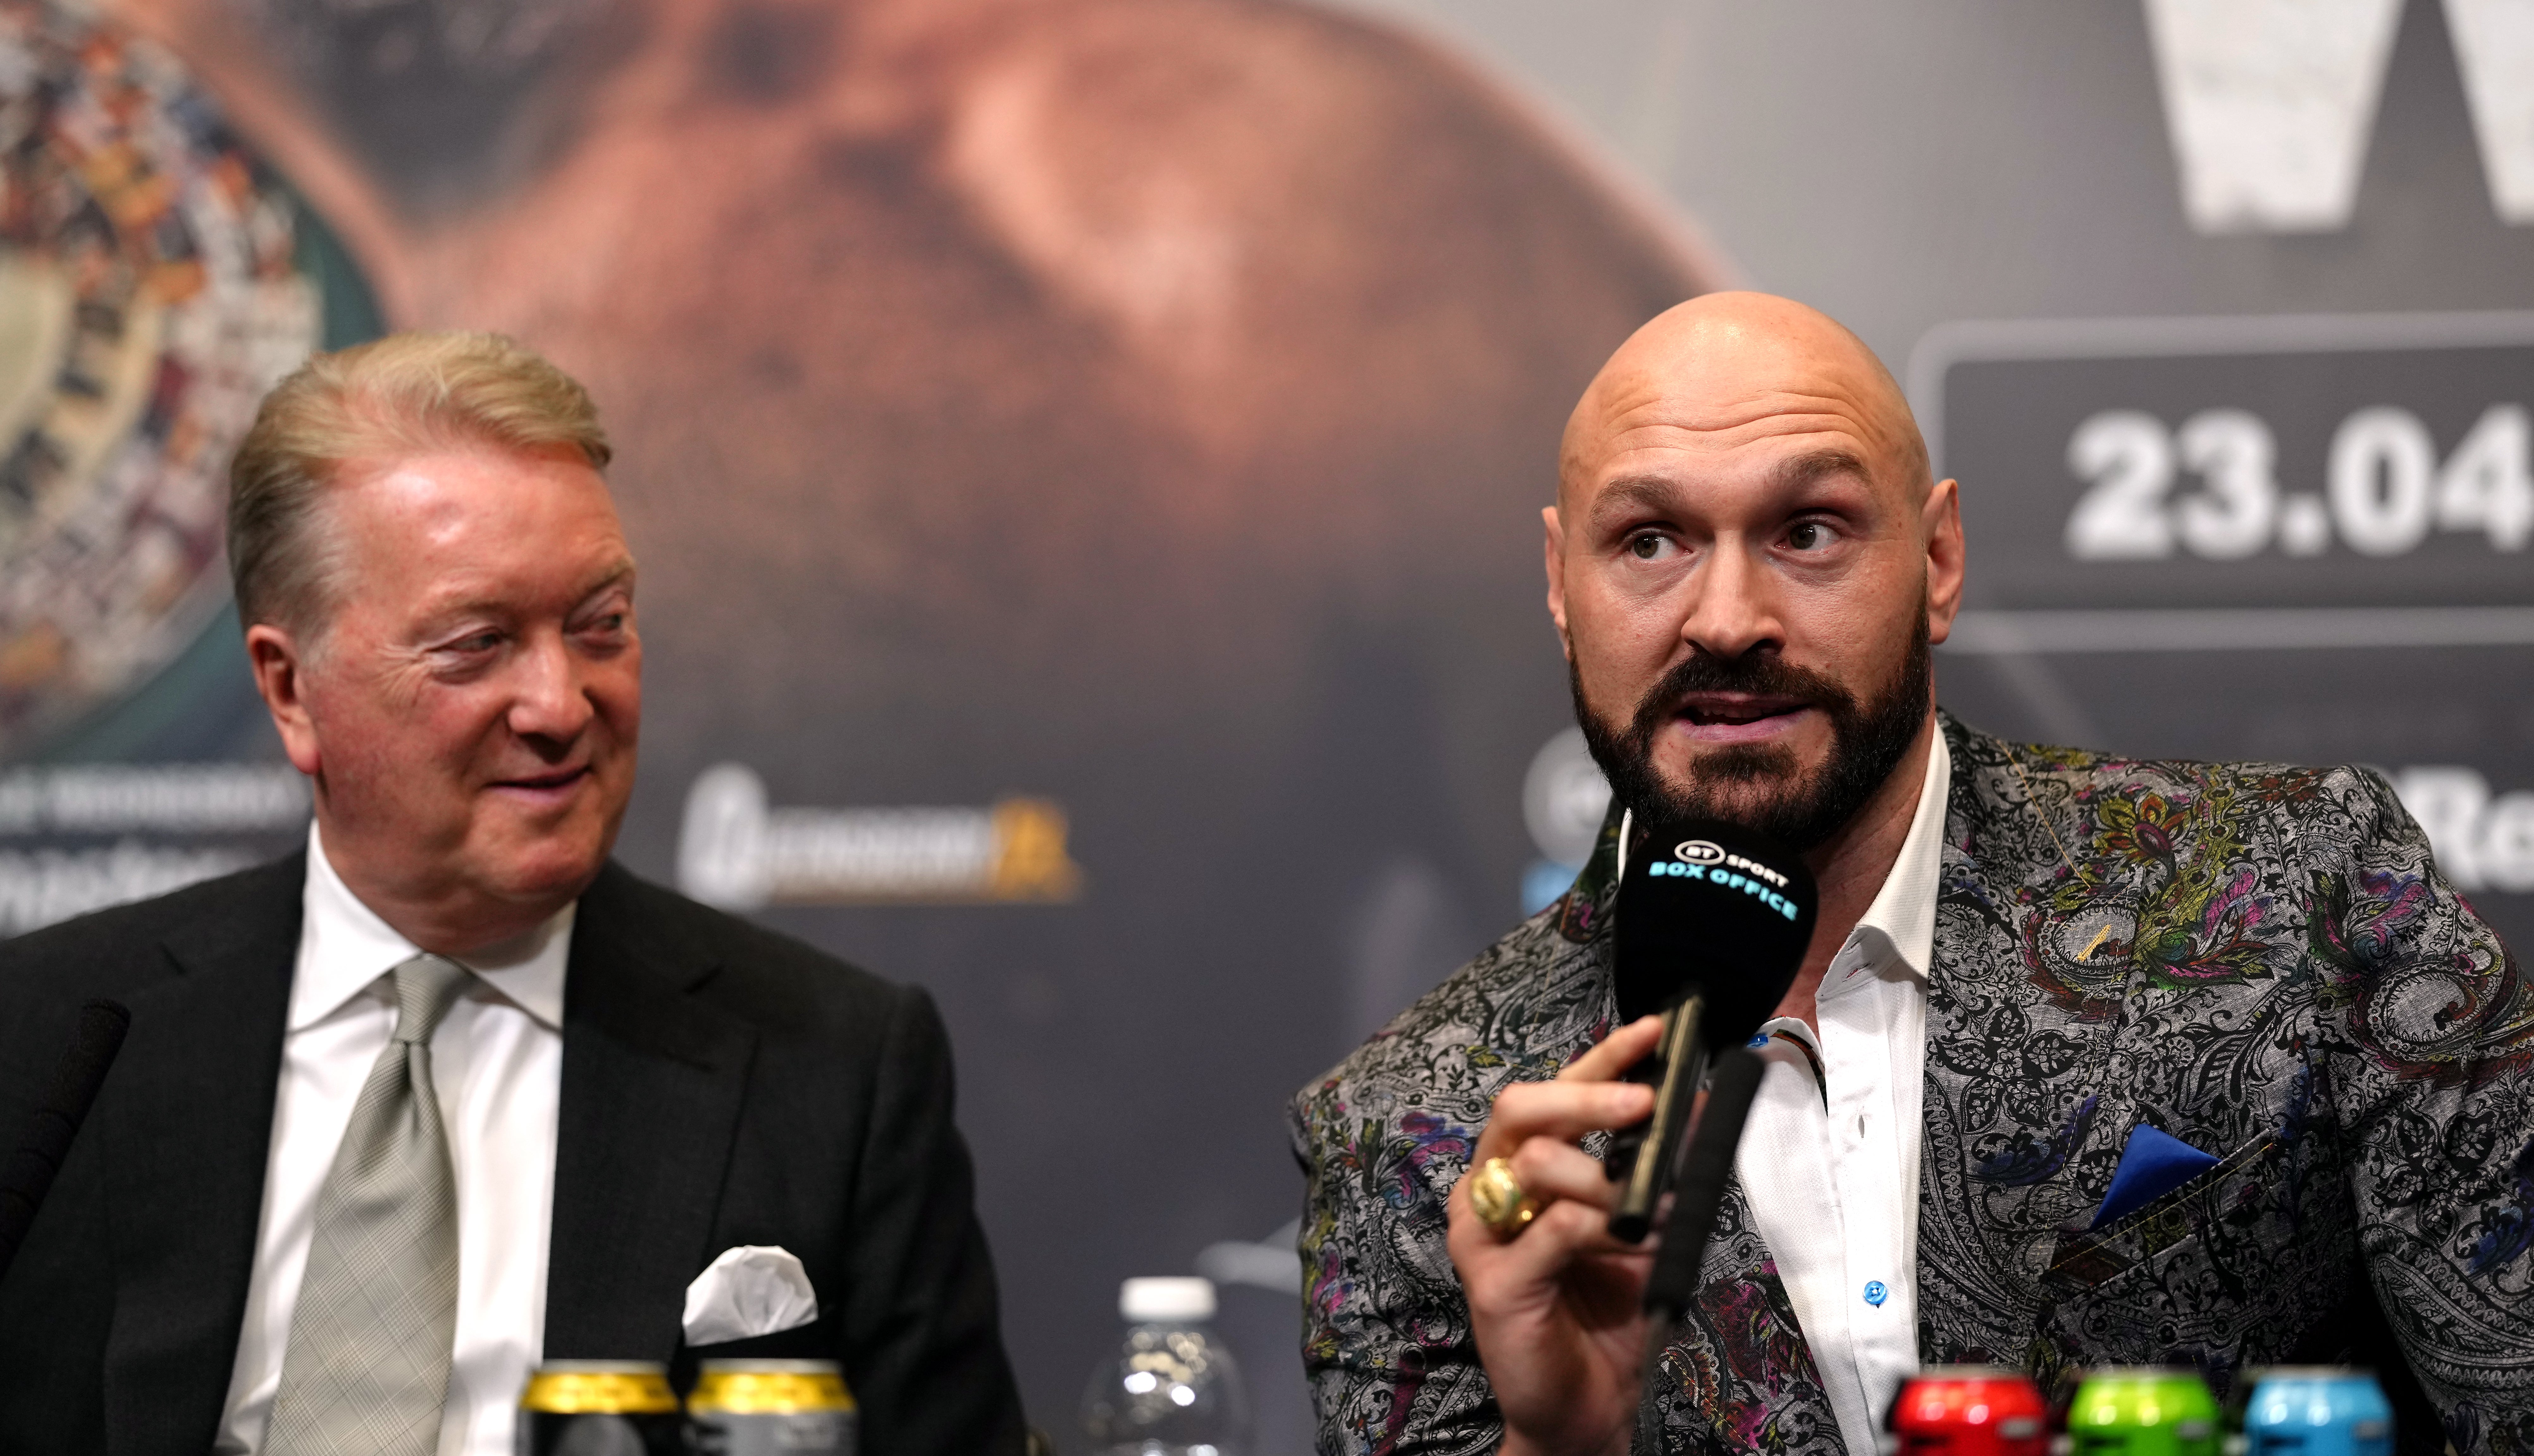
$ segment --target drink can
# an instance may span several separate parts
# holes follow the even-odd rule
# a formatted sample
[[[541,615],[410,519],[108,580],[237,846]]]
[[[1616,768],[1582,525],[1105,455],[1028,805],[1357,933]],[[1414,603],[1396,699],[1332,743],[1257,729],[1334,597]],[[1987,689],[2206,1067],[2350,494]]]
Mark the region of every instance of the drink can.
[[[703,1362],[688,1404],[696,1450],[703,1456],[855,1456],[858,1409],[835,1362],[822,1361],[752,1360]]]
[[[2372,1372],[2345,1368],[2271,1368],[2258,1372],[2243,1418],[2250,1456],[2392,1456],[2393,1425],[2389,1403]]]
[[[1928,1368],[1902,1384],[1886,1422],[1896,1436],[1900,1452],[1952,1456],[2048,1456],[2047,1407],[2036,1384],[2020,1370],[1993,1367],[1955,1366]]]
[[[2120,1368],[2089,1371],[2082,1381],[2067,1418],[2074,1456],[2220,1456],[2219,1410],[2205,1383],[2193,1371],[2173,1369]]]
[[[553,1361],[542,1364],[530,1377],[522,1393],[513,1448],[518,1456],[688,1456],[683,1420],[664,1366],[657,1363],[605,1361]]]

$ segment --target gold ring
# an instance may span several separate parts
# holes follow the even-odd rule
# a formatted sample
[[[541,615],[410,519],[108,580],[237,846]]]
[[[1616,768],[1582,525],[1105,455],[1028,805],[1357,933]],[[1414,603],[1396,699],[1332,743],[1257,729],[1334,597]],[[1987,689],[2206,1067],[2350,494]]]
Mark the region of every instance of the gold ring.
[[[1540,1210],[1540,1205],[1533,1200],[1515,1178],[1506,1157],[1492,1157],[1471,1176],[1471,1204],[1481,1222],[1500,1240],[1509,1240],[1521,1233]]]

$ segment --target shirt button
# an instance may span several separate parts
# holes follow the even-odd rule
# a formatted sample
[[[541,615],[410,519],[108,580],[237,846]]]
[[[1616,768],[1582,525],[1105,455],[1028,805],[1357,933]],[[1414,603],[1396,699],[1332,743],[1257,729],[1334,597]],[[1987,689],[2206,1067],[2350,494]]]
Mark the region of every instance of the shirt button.
[[[1890,1292],[1885,1283],[1879,1280],[1873,1280],[1866,1283],[1863,1290],[1864,1301],[1870,1306],[1880,1308],[1886,1301]]]

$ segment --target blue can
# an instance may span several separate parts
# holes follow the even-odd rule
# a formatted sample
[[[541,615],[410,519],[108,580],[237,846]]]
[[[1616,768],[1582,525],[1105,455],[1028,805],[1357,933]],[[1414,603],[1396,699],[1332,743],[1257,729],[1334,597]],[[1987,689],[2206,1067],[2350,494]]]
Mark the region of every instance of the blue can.
[[[2249,1456],[2393,1456],[2393,1424],[2389,1403],[2371,1371],[2334,1368],[2274,1368],[2260,1371],[2243,1419]]]

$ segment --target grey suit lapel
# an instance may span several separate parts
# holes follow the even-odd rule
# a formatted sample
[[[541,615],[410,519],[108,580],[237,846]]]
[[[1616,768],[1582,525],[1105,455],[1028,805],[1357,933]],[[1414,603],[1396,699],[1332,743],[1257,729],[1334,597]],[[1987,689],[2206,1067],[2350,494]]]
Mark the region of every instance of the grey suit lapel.
[[[716,970],[701,952],[670,942],[644,903],[654,893],[612,864],[581,901],[569,966],[544,1350],[546,1357],[670,1360],[679,1343],[685,1287],[717,1251],[708,1248],[755,1041],[754,1030],[693,995]]]
[[[305,853],[243,876],[223,912],[162,941],[169,974],[131,994],[132,1028],[90,1122],[105,1156],[106,1202],[118,1292],[103,1372],[109,1447],[116,1450],[202,1448],[211,1440],[230,1376],[251,1276],[291,977],[297,951]]]

